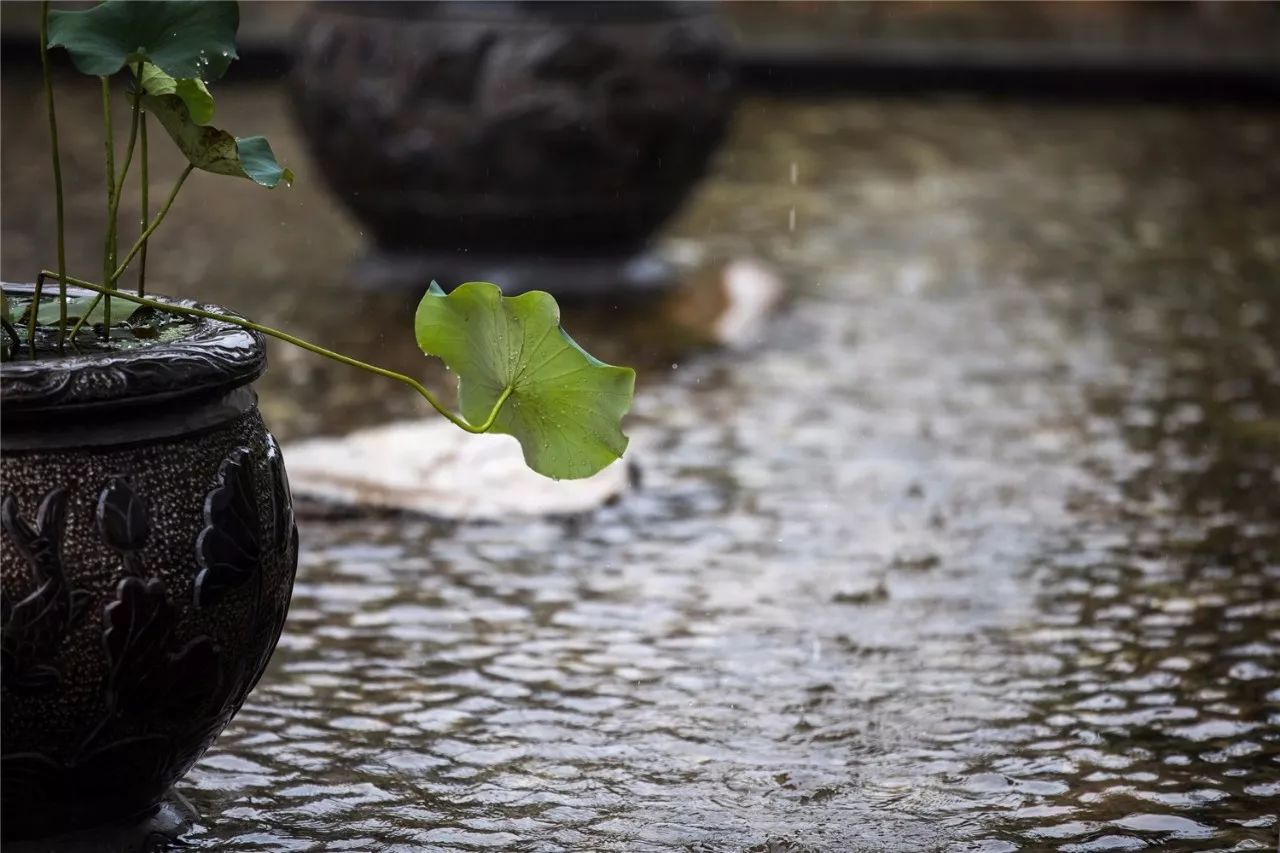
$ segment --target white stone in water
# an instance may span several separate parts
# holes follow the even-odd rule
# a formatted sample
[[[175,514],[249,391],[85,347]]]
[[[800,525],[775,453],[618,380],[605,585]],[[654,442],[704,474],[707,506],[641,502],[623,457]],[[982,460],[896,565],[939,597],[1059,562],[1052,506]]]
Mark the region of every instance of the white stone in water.
[[[351,433],[345,437],[304,440],[285,446],[283,453],[293,493],[303,503],[310,501],[336,509],[406,511],[449,520],[484,521],[517,517],[570,515],[588,512],[613,501],[629,487],[630,454],[588,479],[555,481],[535,473],[526,467],[518,442],[510,436],[469,434],[444,421],[414,421],[388,424]]]
[[[780,279],[765,265],[749,260],[740,260],[729,263],[724,269],[722,283],[725,296],[725,305],[714,321],[713,330],[716,341],[730,348],[739,348],[757,344],[763,336],[766,323],[774,314],[784,298],[785,288]]]

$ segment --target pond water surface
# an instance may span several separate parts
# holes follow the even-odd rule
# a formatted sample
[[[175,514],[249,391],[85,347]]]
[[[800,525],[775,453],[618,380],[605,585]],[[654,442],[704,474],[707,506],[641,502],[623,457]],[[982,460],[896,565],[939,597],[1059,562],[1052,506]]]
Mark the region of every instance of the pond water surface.
[[[756,344],[738,353],[677,351],[626,301],[584,314],[584,345],[645,366],[634,419],[641,488],[583,519],[465,526],[406,519],[303,519],[300,573],[287,628],[270,670],[234,723],[179,788],[204,816],[183,841],[195,850],[1061,851],[1276,849],[1280,785],[1280,121],[1275,114],[1228,108],[1034,106],[996,101],[745,100],[717,170],[669,233],[673,252],[716,258],[759,257],[778,268],[795,296]],[[269,195],[230,190],[179,212],[152,275],[212,282],[210,297],[395,366],[412,359],[412,340],[397,327],[354,323],[339,277],[360,236],[315,186]],[[284,438],[335,431],[413,410],[400,393],[280,349],[263,387],[265,412]],[[4,276],[15,280],[46,249],[41,220],[6,194]],[[16,172],[14,148],[41,149],[5,81],[6,191],[36,179]],[[281,99],[276,87],[233,87],[224,110],[241,125]],[[283,111],[262,132],[309,172]],[[381,295],[360,304],[372,316],[396,316],[401,301]],[[92,222],[97,184],[71,205],[76,221]],[[95,143],[86,133],[71,167],[89,175]],[[210,231],[230,252],[189,242]]]

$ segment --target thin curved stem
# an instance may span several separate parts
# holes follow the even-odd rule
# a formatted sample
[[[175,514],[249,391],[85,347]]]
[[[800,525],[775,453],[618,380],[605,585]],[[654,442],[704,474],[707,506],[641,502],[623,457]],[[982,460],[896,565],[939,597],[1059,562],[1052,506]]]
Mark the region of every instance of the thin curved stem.
[[[138,138],[141,109],[141,90],[134,94],[133,100],[130,131],[121,173],[112,185],[113,193],[109,210],[109,227],[114,238],[118,232],[118,213],[120,202],[123,192],[123,185],[130,167],[136,142]],[[112,245],[112,266],[114,269],[116,245]]]
[[[8,334],[13,340],[15,347],[20,347],[22,342],[21,338],[12,323],[6,318],[0,320],[0,324],[3,328],[4,332]]]
[[[189,163],[176,182],[165,203],[155,217],[134,244],[119,267],[109,274],[108,281],[113,286],[125,271],[132,260],[145,245],[151,235],[159,226],[171,208],[183,184],[195,167]],[[77,322],[70,335],[74,338],[88,317],[100,302],[107,289],[99,289],[99,295],[85,313]],[[109,315],[103,321],[109,321]],[[68,277],[68,281],[74,281]]]
[[[134,71],[137,89],[131,96],[131,119],[129,135],[123,163],[120,174],[114,183],[117,205],[122,194],[123,186],[131,165],[133,154],[138,137],[139,124],[141,113],[141,99],[143,92],[141,88],[141,70],[144,63],[140,63]]]
[[[118,281],[134,258],[146,244],[150,236],[157,229],[172,206],[183,184],[196,167],[189,163],[180,175],[164,204],[158,212],[156,217],[142,233],[126,255],[124,259],[111,275],[112,282]]]
[[[149,160],[147,130],[147,118],[144,110],[140,119],[140,186],[141,216],[140,227],[142,232],[146,232],[149,222],[149,179],[148,166]],[[139,268],[137,291],[140,296],[145,295],[146,285],[146,273],[147,245],[144,241],[138,256]]]
[[[56,207],[56,231],[60,310],[59,315],[58,349],[63,352],[67,326],[65,238],[64,223],[64,203],[58,134],[51,73],[48,52],[48,26],[49,0],[43,0],[40,27],[40,52],[46,105],[50,134]],[[36,316],[42,289],[37,285],[29,318],[28,338],[34,353]]]
[[[493,426],[504,405],[513,392],[513,386],[507,385],[502,391],[486,419],[483,423],[467,430],[478,434],[488,432]]]
[[[193,316],[224,322],[261,333],[346,365],[405,384],[417,392],[441,415],[458,427],[470,433],[481,434],[491,429],[513,389],[510,385],[504,389],[486,419],[480,425],[473,425],[444,406],[432,392],[414,378],[338,353],[276,329],[232,315],[221,314],[197,308],[158,301],[123,291],[111,291],[115,297],[168,313]],[[108,289],[95,283],[68,276],[68,282],[102,294],[108,293]],[[52,271],[42,270],[41,276],[53,276]]]
[[[118,215],[120,203],[123,193],[123,185],[129,171],[138,134],[141,109],[141,88],[132,97],[131,121],[128,140],[120,175],[110,184],[111,196],[108,215],[108,237],[109,267],[115,267],[118,248]],[[108,294],[104,315],[104,339],[108,337],[111,323],[111,298]],[[115,275],[107,283],[109,288],[114,290],[116,286]],[[138,73],[139,79],[141,75],[141,64]]]
[[[105,133],[105,152],[106,166],[105,171],[107,190],[108,214],[103,255],[103,277],[110,284],[111,272],[115,265],[116,251],[115,218],[112,214],[116,196],[115,191],[115,165],[113,128],[109,77],[101,76],[101,93]],[[111,302],[109,294],[106,299],[104,315],[104,340],[108,339],[111,322]]]
[[[87,319],[97,307],[102,300],[102,292],[95,298],[89,307],[76,322],[72,328],[69,337],[74,340],[83,326]],[[67,277],[67,281],[75,282],[75,279]]]

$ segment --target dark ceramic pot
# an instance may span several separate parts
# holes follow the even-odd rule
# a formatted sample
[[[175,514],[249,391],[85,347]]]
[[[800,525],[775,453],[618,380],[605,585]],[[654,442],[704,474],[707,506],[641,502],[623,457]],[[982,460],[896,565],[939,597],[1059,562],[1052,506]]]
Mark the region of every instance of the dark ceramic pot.
[[[732,104],[732,59],[726,32],[707,4],[582,2],[390,3],[323,2],[309,6],[298,26],[294,48],[295,101],[307,142],[329,184],[372,233],[377,246],[360,273],[373,282],[423,286],[423,275],[450,285],[497,270],[506,291],[538,286],[559,293],[652,274],[640,253],[657,228],[678,208],[702,174],[724,133]]]
[[[3,431],[0,519],[2,654],[0,661],[3,834],[7,838],[49,834],[146,813],[195,762],[235,714],[267,665],[285,620],[297,562],[297,537],[287,479],[278,447],[258,412],[250,384],[266,368],[263,338],[226,323],[200,320],[177,340],[126,351],[42,361],[11,361],[0,367]],[[5,285],[6,292],[31,292],[29,287]]]

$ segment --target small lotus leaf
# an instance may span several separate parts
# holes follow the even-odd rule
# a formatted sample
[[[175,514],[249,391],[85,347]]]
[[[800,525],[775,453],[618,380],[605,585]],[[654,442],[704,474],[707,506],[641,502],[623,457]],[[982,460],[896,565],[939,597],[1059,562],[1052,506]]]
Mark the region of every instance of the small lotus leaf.
[[[152,96],[177,96],[187,108],[190,119],[194,124],[203,126],[211,123],[214,115],[214,104],[212,96],[204,82],[197,78],[176,79],[166,74],[156,66],[148,63],[143,66],[140,83],[144,92]]]
[[[212,173],[247,178],[265,187],[273,188],[281,181],[291,185],[294,176],[292,172],[278,163],[267,140],[261,136],[237,138],[225,131],[198,123],[193,117],[185,98],[176,94],[147,95],[142,99],[146,110],[158,120],[191,164],[198,168]]]
[[[526,463],[537,473],[560,480],[589,477],[621,457],[629,443],[620,424],[633,399],[635,376],[633,369],[605,364],[587,353],[560,328],[560,311],[553,297],[540,290],[506,298],[495,284],[476,282],[461,285],[447,295],[434,282],[417,309],[414,332],[424,353],[440,357],[458,376],[461,412],[470,424],[483,423],[506,388],[512,390],[490,431],[514,436],[521,444]]]
[[[67,317],[71,323],[77,322],[89,312],[85,322],[88,327],[105,321],[106,299],[98,299],[97,295],[86,295],[67,299]],[[42,300],[37,312],[36,320],[39,325],[57,325],[60,319],[58,299]],[[122,299],[114,299],[111,303],[113,324],[127,322],[142,306],[137,303]]]

